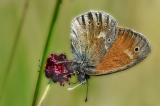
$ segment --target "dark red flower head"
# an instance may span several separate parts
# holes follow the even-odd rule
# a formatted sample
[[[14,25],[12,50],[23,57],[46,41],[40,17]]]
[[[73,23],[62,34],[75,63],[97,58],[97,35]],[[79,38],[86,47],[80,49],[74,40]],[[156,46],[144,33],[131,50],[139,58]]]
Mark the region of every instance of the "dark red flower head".
[[[74,71],[70,70],[69,65],[70,67],[70,63],[67,58],[66,55],[62,54],[58,55],[56,54],[52,54],[48,57],[47,62],[45,69],[45,73],[46,77],[52,79],[54,83],[58,82],[61,84],[59,85],[64,85],[65,83],[69,83],[69,79],[71,78],[71,74],[73,74],[73,72]]]

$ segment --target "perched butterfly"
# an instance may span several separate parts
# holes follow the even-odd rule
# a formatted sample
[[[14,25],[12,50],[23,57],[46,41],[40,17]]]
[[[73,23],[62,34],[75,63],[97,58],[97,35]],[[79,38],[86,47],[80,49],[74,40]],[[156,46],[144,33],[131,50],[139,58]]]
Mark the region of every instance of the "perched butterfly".
[[[64,54],[58,55],[52,54],[48,59],[45,72],[46,72],[46,76],[51,79],[55,82],[60,82],[61,85],[64,85],[65,82],[69,82],[70,77],[74,74],[76,75],[78,80],[80,83],[79,85],[83,83],[87,83],[88,81],[89,76],[94,75],[100,75],[109,74],[125,70],[135,65],[140,62],[147,57],[151,50],[149,43],[145,37],[140,33],[128,28],[119,27],[117,22],[112,16],[107,13],[100,11],[90,11],[76,17],[72,20],[71,29],[71,44],[72,52],[74,56],[74,60],[69,61]]]

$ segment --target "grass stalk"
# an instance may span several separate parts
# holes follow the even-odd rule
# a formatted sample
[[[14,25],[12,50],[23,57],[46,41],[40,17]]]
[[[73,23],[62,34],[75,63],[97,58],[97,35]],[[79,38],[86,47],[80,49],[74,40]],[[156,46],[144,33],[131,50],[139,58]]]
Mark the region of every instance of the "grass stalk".
[[[40,90],[40,86],[42,81],[42,77],[44,73],[44,67],[45,61],[47,57],[48,46],[50,42],[50,40],[52,33],[53,28],[54,30],[55,25],[58,15],[58,14],[60,10],[60,6],[62,2],[62,0],[57,0],[56,3],[56,5],[54,9],[52,19],[49,30],[45,45],[43,52],[40,66],[39,73],[35,89],[33,97],[32,106],[36,106],[37,103]]]
[[[13,61],[15,56],[15,54],[17,50],[17,46],[19,42],[20,36],[22,31],[23,25],[24,27],[24,22],[26,17],[29,4],[29,0],[26,0],[24,4],[24,7],[22,13],[22,17],[21,17],[19,25],[14,39],[13,41],[13,45],[12,45],[10,53],[12,54],[9,55],[9,59],[7,64],[6,67],[4,75],[4,78],[2,82],[1,90],[4,90],[8,81],[7,82],[8,78],[9,74],[10,76],[12,65],[13,65]],[[1,100],[1,98],[3,94],[1,94],[0,98]]]

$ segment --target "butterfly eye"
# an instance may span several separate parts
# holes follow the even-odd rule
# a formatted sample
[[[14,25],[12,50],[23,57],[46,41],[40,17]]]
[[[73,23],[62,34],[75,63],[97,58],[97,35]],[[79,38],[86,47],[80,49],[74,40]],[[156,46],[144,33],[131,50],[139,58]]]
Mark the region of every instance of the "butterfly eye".
[[[140,51],[139,50],[139,47],[135,47],[134,50],[136,52]]]
[[[112,39],[110,38],[108,38],[107,41],[109,43],[111,43]]]

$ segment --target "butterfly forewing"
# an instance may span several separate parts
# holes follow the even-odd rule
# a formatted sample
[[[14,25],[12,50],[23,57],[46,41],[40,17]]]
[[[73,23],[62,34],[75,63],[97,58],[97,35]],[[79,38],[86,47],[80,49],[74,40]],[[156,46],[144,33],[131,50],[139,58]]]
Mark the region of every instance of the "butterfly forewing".
[[[116,27],[117,23],[115,19],[108,14],[104,12],[92,11],[90,11],[80,15],[73,19],[71,27],[71,41],[72,51],[77,62],[78,61],[87,61],[89,65],[90,64],[93,65],[97,65],[102,58],[106,53],[116,38]],[[108,41],[109,39],[109,43]]]

